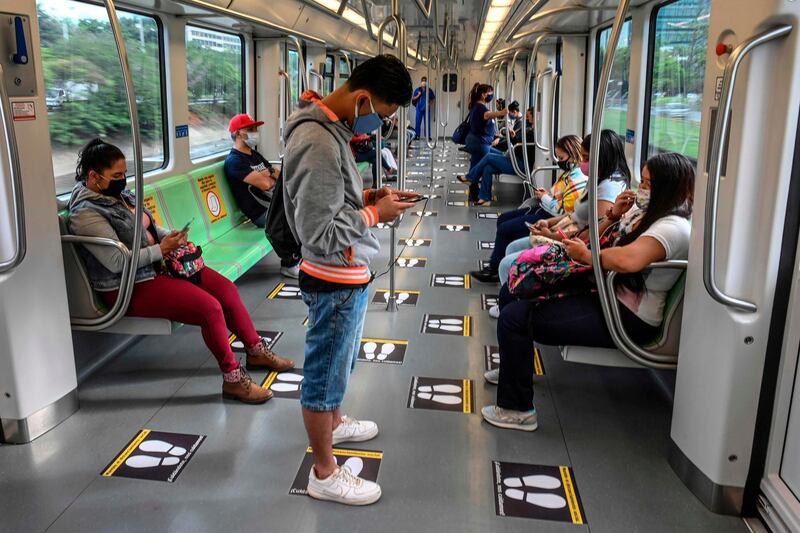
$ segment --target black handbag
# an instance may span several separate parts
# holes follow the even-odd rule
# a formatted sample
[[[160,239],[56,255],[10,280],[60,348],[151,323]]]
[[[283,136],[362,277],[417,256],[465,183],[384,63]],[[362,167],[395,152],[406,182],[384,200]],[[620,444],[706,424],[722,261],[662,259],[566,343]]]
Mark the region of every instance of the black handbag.
[[[466,142],[466,138],[469,132],[470,127],[469,124],[469,116],[458,126],[457,126],[452,135],[452,141],[459,145],[464,145]]]

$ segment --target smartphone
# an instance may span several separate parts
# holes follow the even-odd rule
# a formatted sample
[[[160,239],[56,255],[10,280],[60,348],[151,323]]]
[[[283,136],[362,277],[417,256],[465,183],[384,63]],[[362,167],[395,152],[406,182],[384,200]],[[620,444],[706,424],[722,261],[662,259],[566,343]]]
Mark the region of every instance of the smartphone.
[[[533,224],[529,222],[525,221],[524,223],[527,228],[530,229],[534,228],[534,224]]]
[[[186,233],[188,230],[191,224],[194,222],[195,218],[194,216],[193,218],[188,221],[180,231],[180,233]]]
[[[407,198],[403,198],[399,201],[403,202],[416,203],[426,200],[427,199],[423,196],[414,196],[416,197]]]
[[[560,236],[563,240],[565,240],[569,239],[562,229],[561,228],[557,228],[557,231]]]

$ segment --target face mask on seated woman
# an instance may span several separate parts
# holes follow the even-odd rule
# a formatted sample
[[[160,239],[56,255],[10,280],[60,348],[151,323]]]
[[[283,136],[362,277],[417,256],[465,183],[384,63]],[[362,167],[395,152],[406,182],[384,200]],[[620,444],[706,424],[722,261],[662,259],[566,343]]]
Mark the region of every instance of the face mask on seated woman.
[[[639,188],[635,201],[636,205],[642,210],[646,210],[649,204],[650,198],[650,189],[643,189]]]
[[[124,179],[109,179],[108,186],[104,189],[100,191],[103,194],[109,196],[118,197],[125,189],[127,184],[127,180],[123,178]]]

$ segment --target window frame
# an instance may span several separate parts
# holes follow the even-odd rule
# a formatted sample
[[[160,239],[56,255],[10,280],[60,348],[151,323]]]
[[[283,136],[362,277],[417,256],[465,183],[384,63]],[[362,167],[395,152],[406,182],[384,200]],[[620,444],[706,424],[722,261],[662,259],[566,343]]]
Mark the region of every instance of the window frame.
[[[653,6],[650,13],[647,49],[647,54],[644,102],[643,102],[642,137],[640,160],[643,166],[647,160],[650,143],[651,113],[652,109],[653,85],[653,74],[655,62],[656,23],[659,11],[664,8],[676,3],[681,0],[668,0]],[[695,166],[698,160],[683,153]]]
[[[323,77],[324,82],[323,87],[323,92],[327,91],[326,95],[329,94],[335,90],[335,73],[336,57],[332,54],[326,54],[325,59]],[[329,59],[331,63],[331,69],[328,73],[328,63]]]
[[[597,27],[596,30],[594,44],[594,65],[593,88],[592,110],[594,109],[597,99],[602,67],[600,60],[600,53],[601,47],[600,43],[601,39],[601,34],[605,31],[613,28],[613,22]],[[628,16],[623,23],[623,27],[630,22],[631,25],[630,38],[631,42],[629,46],[633,47],[633,16]],[[631,66],[629,62],[628,69],[630,78],[630,72]],[[678,0],[669,0],[673,2]],[[628,112],[626,108],[626,116]]]
[[[240,62],[241,76],[241,96],[242,108],[240,112],[244,113],[247,112],[247,65],[246,58],[247,54],[245,38],[243,34],[221,29],[212,25],[205,24],[196,20],[189,18],[184,26],[184,58],[188,66],[188,47],[186,47],[186,28],[190,27],[230,35],[238,38],[241,46]],[[193,165],[197,163],[202,163],[214,158],[219,158],[222,154],[227,153],[227,150],[205,154],[196,158],[192,157],[191,134],[189,137],[189,163]],[[187,99],[187,117],[189,112],[189,104]]]
[[[289,93],[289,102],[294,104],[291,109],[287,110],[287,118],[296,107],[297,104],[292,101],[292,84],[289,59],[290,53],[291,52],[297,53],[297,85],[299,94],[297,96],[297,100],[298,104],[302,93],[301,66],[301,59],[303,55],[293,43],[286,42],[284,49],[284,64],[288,82],[287,86]]]
[[[166,42],[163,22],[159,14],[125,6],[118,8],[118,11],[128,14],[147,17],[155,21],[157,31],[158,45],[159,77],[161,101],[162,140],[163,156],[162,165],[144,172],[142,176],[149,176],[167,170],[173,163],[172,159],[171,142],[169,123],[169,112],[172,107],[168,96],[166,76]],[[73,2],[99,7],[103,6],[88,0],[69,0]],[[71,190],[56,194],[57,199],[66,199],[72,194]],[[134,178],[136,174],[132,173],[126,176],[126,183]],[[120,62],[120,75],[122,75],[122,66]],[[54,170],[54,184],[57,177]],[[51,147],[51,161],[53,156],[53,152]],[[48,129],[48,141],[50,138],[50,133]]]

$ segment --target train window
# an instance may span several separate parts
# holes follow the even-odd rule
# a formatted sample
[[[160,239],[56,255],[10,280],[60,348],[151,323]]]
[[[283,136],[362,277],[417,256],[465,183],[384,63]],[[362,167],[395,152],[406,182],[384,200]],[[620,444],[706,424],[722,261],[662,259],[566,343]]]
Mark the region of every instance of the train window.
[[[326,55],[324,73],[323,71],[324,85],[323,89],[326,95],[331,93],[334,89],[334,70],[335,60],[333,55]]]
[[[699,147],[701,110],[711,0],[679,0],[658,6],[652,13],[649,79],[647,84],[649,95],[646,101],[645,143],[643,147],[645,159],[666,151],[676,151],[696,160]]]
[[[298,104],[300,92],[300,77],[299,54],[296,49],[287,47],[287,71],[290,83],[290,106],[291,110],[294,110]]]
[[[346,58],[340,56],[339,59],[339,77],[338,75],[339,80],[338,85],[341,86],[349,77],[349,66]]]
[[[90,139],[98,136],[118,146],[129,158],[129,170],[133,172],[130,123],[121,68],[106,12],[103,7],[70,0],[39,0],[37,5],[45,84],[45,95],[48,114],[56,194],[68,193],[73,186],[77,152]],[[162,60],[160,23],[154,17],[118,10],[126,43],[130,66],[133,72],[143,146],[144,171],[163,168],[166,158]]]
[[[227,128],[231,117],[244,111],[243,41],[241,36],[196,26],[186,25],[186,49],[189,110],[189,129],[190,156],[193,160],[215,154],[226,152],[230,149],[231,141]]]
[[[624,137],[627,129],[628,95],[630,68],[631,34],[631,20],[629,19],[623,25],[610,77],[603,124],[603,128],[612,129]],[[601,71],[611,33],[611,26],[597,32],[596,50],[595,81],[595,94],[596,96]]]

